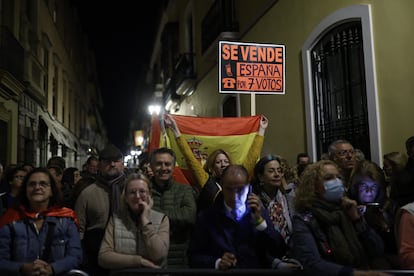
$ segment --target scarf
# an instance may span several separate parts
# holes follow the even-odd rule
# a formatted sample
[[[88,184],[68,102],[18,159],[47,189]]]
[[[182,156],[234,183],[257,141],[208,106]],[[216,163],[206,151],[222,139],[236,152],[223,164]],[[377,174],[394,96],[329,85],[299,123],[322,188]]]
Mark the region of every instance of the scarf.
[[[269,195],[262,189],[259,195],[263,202],[269,213],[270,218],[276,230],[281,234],[287,244],[289,240],[292,232],[292,224],[291,220],[287,201],[284,194],[278,189],[276,195],[273,199],[269,197]]]
[[[363,263],[366,258],[363,248],[359,240],[355,229],[352,223],[343,211],[341,206],[335,203],[331,203],[321,199],[315,199],[311,208],[312,213],[317,220],[322,229],[323,232],[327,235],[330,246],[332,250],[332,254],[334,261],[340,264],[356,267],[363,267]]]
[[[38,213],[27,210],[22,204],[16,208],[9,208],[5,214],[0,218],[0,227],[8,224],[14,221],[20,221],[26,219],[36,219],[40,217],[65,217],[72,218],[79,229],[79,223],[75,213],[73,210],[65,207],[55,206],[50,207],[47,209]]]
[[[119,208],[119,205],[120,195],[122,191],[124,186],[125,174],[122,174],[117,177],[113,179],[107,179],[100,175],[97,178],[98,182],[98,186],[99,184],[104,187],[105,190],[108,191],[109,195],[110,207],[111,212],[109,213],[117,212]]]

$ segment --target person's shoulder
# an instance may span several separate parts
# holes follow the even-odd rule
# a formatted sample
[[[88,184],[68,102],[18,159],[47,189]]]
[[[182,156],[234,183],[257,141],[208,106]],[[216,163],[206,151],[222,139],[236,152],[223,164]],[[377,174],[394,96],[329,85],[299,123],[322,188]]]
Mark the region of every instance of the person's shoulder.
[[[297,219],[302,221],[306,223],[308,223],[312,221],[314,217],[312,212],[310,210],[306,210],[306,211],[295,212],[293,215],[293,219]]]
[[[98,186],[97,182],[95,182],[89,185],[85,186],[81,193],[85,193],[92,192],[98,190],[103,190],[103,189],[99,184]]]
[[[406,204],[399,209],[404,210],[412,214],[413,216],[414,214],[414,202],[413,202]]]
[[[105,189],[101,187],[95,182],[96,183],[93,183],[84,187],[83,188],[79,193],[78,199],[79,198],[85,197],[88,198],[93,197],[97,193],[101,193],[101,191],[105,191]]]
[[[225,216],[224,212],[222,212],[219,208],[215,208],[213,207],[211,208],[206,208],[200,211],[197,215],[197,220],[203,222],[207,222],[211,223],[214,219],[215,220],[220,218],[218,217]]]
[[[177,182],[174,181],[173,187],[174,187],[179,190],[187,190],[192,191],[192,190],[191,186],[188,185],[183,183]]]
[[[165,216],[168,216],[163,212],[161,212],[157,210],[151,209],[150,212],[152,218],[160,218],[161,221]]]

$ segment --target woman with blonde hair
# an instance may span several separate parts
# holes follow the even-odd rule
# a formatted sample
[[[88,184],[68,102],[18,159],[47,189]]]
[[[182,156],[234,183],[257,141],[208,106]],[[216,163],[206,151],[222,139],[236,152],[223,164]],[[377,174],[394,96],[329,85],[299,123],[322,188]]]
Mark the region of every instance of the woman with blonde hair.
[[[169,246],[169,218],[164,214],[152,209],[151,183],[145,175],[141,173],[132,173],[126,180],[124,188],[120,198],[121,206],[118,212],[112,215],[105,230],[105,234],[101,244],[98,257],[99,265],[106,269],[115,270],[115,269],[138,268],[142,267],[149,268],[161,268],[166,267],[167,257]]]

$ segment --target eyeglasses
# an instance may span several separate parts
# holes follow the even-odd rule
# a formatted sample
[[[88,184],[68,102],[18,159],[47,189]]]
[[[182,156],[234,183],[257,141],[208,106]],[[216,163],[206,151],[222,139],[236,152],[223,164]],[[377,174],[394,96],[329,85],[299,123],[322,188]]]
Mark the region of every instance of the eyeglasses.
[[[38,182],[32,181],[34,182],[30,182],[27,184],[27,188],[28,187],[32,189],[34,189],[38,184],[40,187],[40,188],[44,189],[48,187],[50,187],[50,183],[46,182],[47,181],[42,181]]]
[[[352,150],[341,150],[336,152],[337,155],[343,157],[343,156],[347,156],[348,154],[352,156],[353,154],[354,156],[354,150],[350,149]]]
[[[127,192],[128,196],[136,196],[138,193],[140,197],[145,197],[147,195],[148,191],[144,190],[132,190]]]

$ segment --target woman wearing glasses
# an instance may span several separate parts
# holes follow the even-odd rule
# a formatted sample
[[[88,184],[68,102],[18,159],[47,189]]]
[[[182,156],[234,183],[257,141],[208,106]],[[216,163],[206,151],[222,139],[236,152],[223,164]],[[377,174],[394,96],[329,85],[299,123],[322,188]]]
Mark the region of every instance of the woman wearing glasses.
[[[105,234],[100,247],[98,259],[99,263],[103,268],[112,270],[121,269],[144,268],[162,268],[166,266],[167,255],[169,247],[169,218],[164,214],[151,209],[153,203],[151,195],[151,184],[147,177],[141,173],[132,173],[127,179],[121,197],[121,206],[118,212],[112,215],[105,230]]]
[[[23,181],[19,194],[17,207],[9,209],[0,220],[0,273],[8,275],[60,275],[75,269],[81,264],[82,252],[76,217],[72,209],[61,207],[58,189],[55,180],[46,168],[37,168],[27,174]]]

